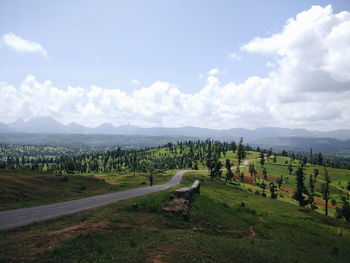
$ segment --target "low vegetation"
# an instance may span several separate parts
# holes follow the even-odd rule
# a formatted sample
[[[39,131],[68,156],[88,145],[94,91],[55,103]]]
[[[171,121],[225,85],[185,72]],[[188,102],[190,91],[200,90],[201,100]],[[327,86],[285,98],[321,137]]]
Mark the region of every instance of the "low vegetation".
[[[285,152],[276,153],[271,150],[259,149],[255,151],[241,142],[223,143],[209,140],[204,142],[182,142],[161,147],[134,150],[128,149],[78,155],[57,156],[53,158],[33,156],[23,162],[18,158],[7,156],[5,169],[0,170],[2,209],[12,208],[71,199],[102,193],[140,187],[148,183],[148,175],[154,175],[155,183],[165,183],[179,169],[191,170],[183,178],[180,186],[190,186],[196,178],[201,181],[201,194],[195,196],[190,209],[188,222],[179,217],[165,212],[161,209],[169,204],[169,195],[172,189],[122,201],[103,207],[0,233],[0,262],[270,262],[349,262],[350,258],[350,208],[349,204],[350,184],[350,170],[333,168],[334,164],[320,154],[305,155]]]
[[[190,185],[194,179],[200,179],[202,182],[200,195],[195,196],[190,212],[190,218],[187,223],[179,217],[162,212],[162,207],[167,203],[171,189],[158,193],[119,202],[100,208],[1,233],[0,252],[2,262],[204,262],[348,262],[350,255],[348,248],[350,241],[349,225],[333,218],[325,216],[308,209],[274,199],[262,197],[248,191],[242,183],[227,183],[216,180],[211,182],[205,171],[192,171],[184,177],[182,185]],[[138,204],[136,209],[134,203]]]

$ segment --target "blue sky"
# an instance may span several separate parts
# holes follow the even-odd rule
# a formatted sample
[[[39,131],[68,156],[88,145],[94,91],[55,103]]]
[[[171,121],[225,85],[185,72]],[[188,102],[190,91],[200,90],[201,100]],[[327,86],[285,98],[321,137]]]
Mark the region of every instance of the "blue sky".
[[[226,59],[229,53],[238,51],[242,45],[257,36],[264,37],[280,30],[287,19],[315,4],[327,5],[329,1],[192,1],[158,1],[0,1],[0,33],[12,32],[17,35],[40,43],[48,52],[49,58],[39,57],[35,54],[27,54],[19,56],[16,52],[0,51],[0,79],[17,85],[29,74],[33,74],[40,80],[51,79],[59,88],[71,85],[88,86],[92,84],[109,87],[117,87],[123,90],[133,89],[129,84],[135,78],[146,86],[157,80],[165,81],[178,84],[181,90],[192,92],[200,90],[205,80],[198,78],[199,74],[204,74],[212,68],[222,68],[226,73],[222,80],[240,82],[252,75],[265,76],[270,69],[265,66],[266,58],[262,56],[243,54],[244,60],[239,61]],[[335,12],[350,8],[349,0],[331,2]]]
[[[0,49],[0,81],[19,88],[28,75],[35,76],[35,81],[42,83],[46,80],[50,80],[56,88],[64,90],[69,86],[88,89],[93,85],[103,88],[116,89],[129,94],[160,81],[169,84],[185,94],[199,93],[208,83],[207,72],[214,68],[220,69],[216,76],[222,85],[233,82],[239,84],[254,76],[265,78],[274,70],[270,65],[279,65],[278,52],[268,56],[262,52],[242,50],[242,47],[257,37],[266,38],[281,33],[289,18],[295,18],[298,13],[308,10],[314,5],[325,6],[332,3],[332,14],[350,10],[350,0],[326,1],[287,1],[273,0],[267,1],[246,1],[0,1],[0,35],[12,34],[26,40],[39,44],[45,52],[20,52],[2,43]],[[146,121],[135,121],[135,124],[169,126],[187,124],[182,122],[171,123]],[[43,111],[44,115],[51,115],[64,122],[74,121],[57,112]],[[300,127],[307,121],[290,123],[276,121],[271,125]],[[116,115],[103,120],[117,124],[125,122],[127,117],[123,116],[123,121]],[[23,116],[13,113],[5,122]],[[247,123],[241,126],[250,127],[260,126]],[[231,53],[235,53],[235,58],[228,58]],[[316,128],[321,124],[307,126]],[[97,120],[90,125],[98,125]],[[34,112],[30,117],[41,113]],[[203,122],[198,126],[206,126]]]

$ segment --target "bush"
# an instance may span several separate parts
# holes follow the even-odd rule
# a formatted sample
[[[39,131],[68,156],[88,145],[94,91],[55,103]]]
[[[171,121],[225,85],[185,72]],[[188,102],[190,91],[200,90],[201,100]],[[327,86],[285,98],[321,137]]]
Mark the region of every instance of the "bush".
[[[340,208],[336,208],[336,218],[339,219],[344,219],[348,222],[350,222],[350,205],[346,198],[343,198],[343,206]]]

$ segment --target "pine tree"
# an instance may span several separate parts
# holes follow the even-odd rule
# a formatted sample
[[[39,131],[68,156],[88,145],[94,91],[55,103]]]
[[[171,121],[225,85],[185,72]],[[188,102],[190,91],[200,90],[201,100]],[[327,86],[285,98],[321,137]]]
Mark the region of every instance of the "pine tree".
[[[237,148],[238,165],[238,166],[240,165],[242,160],[244,159],[245,153],[243,143],[243,137],[241,137]]]
[[[274,183],[271,182],[269,186],[270,186],[270,191],[271,197],[270,195],[271,199],[276,199],[277,197],[277,193],[276,195],[277,188]]]
[[[312,175],[310,175],[309,178],[309,186],[310,190],[309,199],[308,201],[310,205],[311,209],[315,210],[316,209],[318,208],[316,203],[314,199],[315,193],[314,191],[315,187],[315,179],[314,181]]]
[[[325,215],[328,215],[328,203],[330,195],[329,187],[330,181],[331,183],[330,177],[327,170],[325,169],[325,183],[321,185],[321,191],[323,198],[325,201]]]
[[[267,180],[267,170],[264,166],[262,173],[263,175],[263,179],[266,180]]]
[[[260,158],[260,163],[263,167],[265,163],[265,159],[263,151],[261,151]]]
[[[296,188],[294,193],[293,198],[299,202],[299,206],[300,206],[304,207],[307,203],[307,202],[302,194],[306,192],[304,182],[305,177],[304,176],[304,172],[302,167],[299,167],[296,173]]]

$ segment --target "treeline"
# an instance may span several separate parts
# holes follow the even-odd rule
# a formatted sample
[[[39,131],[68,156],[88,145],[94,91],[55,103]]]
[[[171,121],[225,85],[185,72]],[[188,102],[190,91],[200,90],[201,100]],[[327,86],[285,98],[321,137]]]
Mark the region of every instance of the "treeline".
[[[286,150],[282,150],[282,152],[277,154],[282,156],[289,157],[294,161],[294,160],[298,160],[303,164],[309,163],[315,165],[319,165],[327,167],[335,168],[344,169],[350,170],[350,158],[342,157],[335,157],[325,156],[321,153],[313,153],[312,149],[311,148],[309,153],[299,153],[289,152],[289,154]],[[270,151],[273,149],[269,150]]]
[[[4,160],[8,157],[14,158],[19,157],[26,157],[31,159],[35,159],[39,158],[60,156],[61,155],[76,156],[84,154],[93,154],[116,150],[121,147],[113,146],[65,146],[43,145],[36,145],[14,144],[0,144],[0,160]]]
[[[263,149],[259,147],[257,147],[256,151],[261,152],[265,154],[269,157],[270,156],[279,156],[288,157],[293,161],[298,160],[303,166],[307,163],[313,164],[314,165],[318,165],[327,167],[350,170],[350,158],[342,157],[336,157],[324,156],[321,152],[314,154],[311,148],[309,154],[305,153],[296,153],[291,151],[289,152],[285,150],[283,150],[280,152],[275,152],[271,149]]]
[[[130,149],[117,148],[116,150],[108,150],[104,152],[93,152],[97,149],[90,149],[85,153],[77,154],[71,149],[50,147],[46,146],[43,148],[39,146],[21,146],[22,153],[18,150],[12,150],[12,154],[7,156],[2,152],[3,157],[0,163],[0,168],[13,169],[26,169],[34,171],[42,171],[56,173],[83,173],[116,172],[130,171],[139,172],[151,172],[155,170],[182,169],[184,168],[197,169],[199,165],[205,165],[208,159],[214,160],[226,155],[227,151],[235,151],[237,147],[235,142],[230,143],[210,140],[202,141],[187,141],[167,144],[156,148]],[[0,149],[9,152],[11,147],[15,148],[20,146],[1,146]],[[54,148],[63,153],[55,154]],[[34,151],[40,155],[33,156]]]
[[[211,177],[220,176],[221,171],[224,166],[230,167],[230,160],[226,160],[226,163],[222,163],[218,160],[229,151],[237,152],[239,165],[245,157],[247,151],[253,149],[247,145],[243,145],[243,137],[237,144],[234,142],[223,142],[211,140],[202,141],[198,140],[194,141],[182,141],[152,148],[147,147],[140,149],[100,146],[79,146],[73,147],[62,146],[12,145],[0,145],[0,168],[5,169],[23,169],[56,173],[90,173],[107,172],[140,171],[145,172],[155,170],[180,169],[186,168],[193,169],[197,169],[200,165],[208,168]],[[314,154],[311,149],[308,155],[304,154],[284,151],[275,153],[272,149],[260,149],[258,146],[257,151],[264,153],[268,156],[286,156],[293,160],[298,160],[303,164],[309,163],[336,168],[350,169],[350,162],[347,158],[325,157],[320,153]]]

